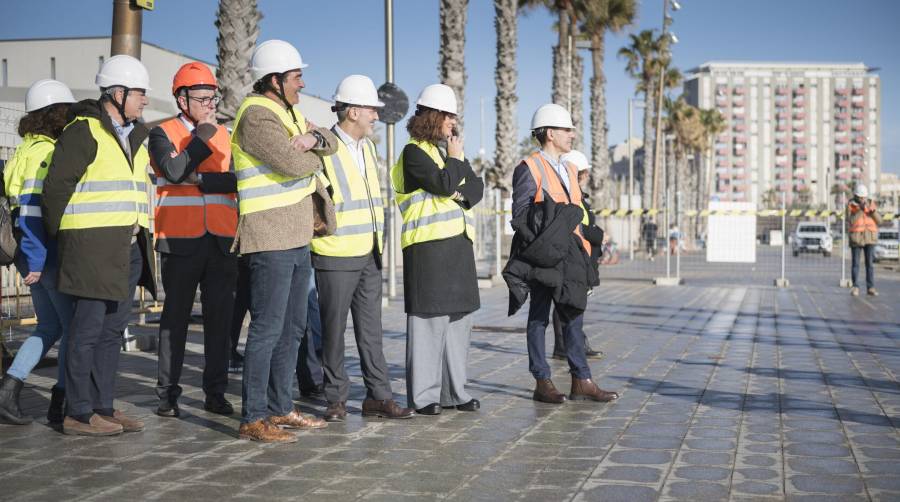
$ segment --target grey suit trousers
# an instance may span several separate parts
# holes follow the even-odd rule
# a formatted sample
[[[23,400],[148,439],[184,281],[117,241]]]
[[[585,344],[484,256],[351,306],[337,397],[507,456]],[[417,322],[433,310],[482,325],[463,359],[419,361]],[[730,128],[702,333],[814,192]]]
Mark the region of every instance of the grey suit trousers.
[[[453,406],[469,402],[473,398],[464,390],[467,379],[467,358],[472,325],[472,314],[436,315],[418,315],[410,314],[407,318],[407,343],[406,354],[407,392],[408,406],[419,409],[434,403],[444,406]]]
[[[316,274],[322,330],[322,360],[324,371],[325,397],[328,402],[344,402],[348,400],[350,383],[345,366],[345,335],[348,312],[352,315],[355,337],[368,399],[385,400],[393,397],[388,376],[388,370],[382,347],[383,336],[381,310],[382,292],[382,275],[371,255],[364,267],[358,270],[316,270]]]

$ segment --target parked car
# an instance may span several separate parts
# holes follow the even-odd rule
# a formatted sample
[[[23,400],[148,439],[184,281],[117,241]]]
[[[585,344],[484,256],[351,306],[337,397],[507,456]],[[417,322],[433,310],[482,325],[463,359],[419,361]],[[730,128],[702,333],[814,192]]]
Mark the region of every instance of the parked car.
[[[820,253],[827,258],[831,255],[833,247],[833,237],[828,225],[826,222],[800,222],[796,228],[791,240],[792,252],[793,256],[797,256],[801,253]]]
[[[878,241],[875,247],[874,261],[889,260],[896,260],[900,259],[900,249],[898,249],[898,243],[900,243],[900,231],[896,228],[885,228],[879,229],[878,236]]]

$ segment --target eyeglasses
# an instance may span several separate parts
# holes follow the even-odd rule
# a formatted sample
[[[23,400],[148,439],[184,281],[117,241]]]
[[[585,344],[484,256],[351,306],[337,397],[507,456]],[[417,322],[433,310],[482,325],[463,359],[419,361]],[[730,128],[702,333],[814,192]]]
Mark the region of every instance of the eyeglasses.
[[[186,96],[191,100],[196,102],[202,106],[207,107],[211,105],[217,105],[220,101],[221,98],[219,96],[205,97],[200,97]]]

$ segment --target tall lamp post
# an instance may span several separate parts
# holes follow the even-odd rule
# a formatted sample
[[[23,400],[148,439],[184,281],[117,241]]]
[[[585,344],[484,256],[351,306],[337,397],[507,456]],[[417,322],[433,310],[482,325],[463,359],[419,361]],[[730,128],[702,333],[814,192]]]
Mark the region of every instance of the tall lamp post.
[[[386,129],[387,154],[386,166],[387,208],[386,215],[388,263],[388,298],[396,298],[396,291],[398,255],[397,249],[396,226],[397,215],[389,172],[394,161],[394,124],[387,124]],[[385,28],[386,80],[389,84],[394,82],[393,0],[385,0]]]
[[[634,188],[634,151],[632,137],[633,107],[639,107],[644,108],[647,114],[645,101],[628,98],[628,131],[627,142],[628,146],[629,178],[629,184],[627,208],[629,212],[628,222],[629,254],[630,261],[634,261],[634,237],[632,225],[634,216],[632,212],[634,208],[633,206]]]
[[[666,66],[660,64],[659,75],[659,83],[657,97],[657,117],[653,172],[653,177],[652,204],[656,203],[658,189],[659,167],[661,160],[660,152],[662,140],[661,127],[662,129],[662,108],[664,85],[664,81]],[[677,0],[663,0],[663,22],[661,40],[668,38],[668,43],[677,43],[678,40],[674,33],[668,31],[669,26],[673,20],[668,14],[670,3],[673,11],[678,11],[681,7]],[[666,43],[663,50],[662,59],[671,54]]]

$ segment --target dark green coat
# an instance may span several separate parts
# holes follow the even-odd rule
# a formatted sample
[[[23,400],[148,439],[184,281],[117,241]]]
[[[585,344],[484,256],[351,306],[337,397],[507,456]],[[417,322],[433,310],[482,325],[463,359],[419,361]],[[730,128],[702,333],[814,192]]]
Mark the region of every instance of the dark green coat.
[[[59,267],[58,290],[74,296],[115,301],[126,300],[131,293],[128,289],[131,237],[134,229],[130,226],[59,230],[61,219],[77,184],[93,161],[97,151],[97,144],[86,122],[80,121],[67,126],[59,137],[43,188],[42,199],[42,214],[45,227],[49,236],[57,239]],[[145,287],[155,299],[156,293],[152,240],[147,230],[142,228],[137,237],[144,260],[139,285]],[[79,116],[99,119],[105,129],[115,136],[113,122],[99,101],[90,99],[77,103],[71,107],[68,118],[70,122]],[[144,124],[136,123],[129,136],[131,151],[136,152],[149,134]],[[147,170],[147,166],[134,166],[135,169]]]

